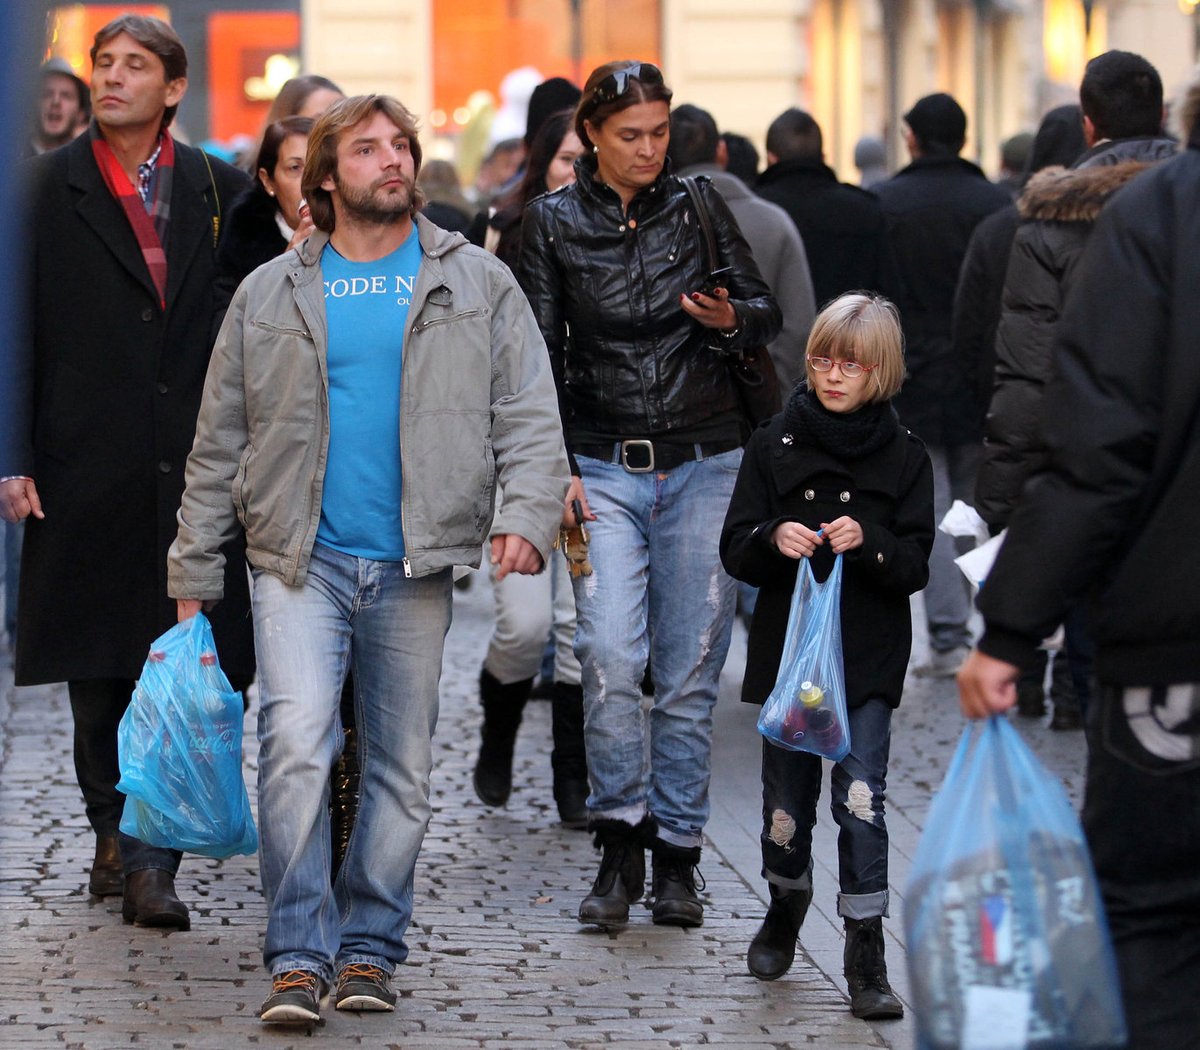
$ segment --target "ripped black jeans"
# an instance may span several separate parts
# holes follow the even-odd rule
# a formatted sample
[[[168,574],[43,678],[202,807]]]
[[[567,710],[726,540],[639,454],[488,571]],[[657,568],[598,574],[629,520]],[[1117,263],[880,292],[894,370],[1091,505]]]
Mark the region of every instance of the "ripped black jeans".
[[[888,914],[888,836],[884,812],[892,708],[883,700],[873,699],[849,711],[851,752],[832,768],[831,812],[838,827],[839,877],[838,915],[862,920]],[[811,846],[822,782],[822,759],[812,754],[785,750],[764,740],[762,770],[763,794],[763,829],[761,837],[764,878],[783,889],[802,889],[811,886]]]

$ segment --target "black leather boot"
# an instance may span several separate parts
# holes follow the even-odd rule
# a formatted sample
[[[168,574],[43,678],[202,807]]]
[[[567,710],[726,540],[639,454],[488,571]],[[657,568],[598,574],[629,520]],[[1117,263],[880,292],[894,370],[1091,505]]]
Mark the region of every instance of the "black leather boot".
[[[645,849],[653,841],[656,828],[653,818],[647,815],[637,826],[621,821],[594,819],[588,827],[595,832],[594,845],[603,850],[600,868],[590,893],[581,903],[578,914],[579,922],[608,928],[624,926],[628,921],[630,905],[643,897],[645,875]]]
[[[777,979],[787,973],[794,961],[798,936],[813,897],[811,885],[806,889],[784,889],[769,883],[770,904],[761,926],[749,946],[747,960],[750,973],[758,979],[768,981]]]
[[[1082,712],[1066,650],[1055,653],[1052,659],[1050,693],[1052,712],[1049,728],[1056,731],[1066,731],[1082,729]]]
[[[480,677],[480,694],[483,711],[480,754],[475,767],[473,781],[477,796],[488,806],[500,807],[505,805],[511,793],[513,752],[516,736],[533,682],[532,678],[508,684],[502,684],[484,668]]]
[[[191,929],[188,909],[176,896],[173,874],[165,869],[150,868],[133,872],[125,878],[122,911],[124,921],[145,927],[185,930]]]
[[[89,876],[88,889],[91,894],[98,897],[115,896],[123,893],[123,872],[118,835],[113,834],[97,834],[95,853]]]
[[[697,927],[703,925],[703,905],[699,895],[705,884],[697,869],[701,853],[701,847],[680,847],[657,839],[652,846],[652,920],[655,924],[685,927]]]
[[[581,686],[555,682],[552,697],[552,728],[553,748],[551,756],[553,775],[553,793],[562,825],[573,830],[587,828],[588,815],[586,802],[589,793],[587,764],[584,740],[584,712]]]
[[[903,1007],[888,983],[884,951],[884,940],[881,916],[859,920],[845,918],[846,938],[844,953],[844,973],[851,999],[851,1012],[855,1017],[871,1020],[895,1019],[903,1016]]]

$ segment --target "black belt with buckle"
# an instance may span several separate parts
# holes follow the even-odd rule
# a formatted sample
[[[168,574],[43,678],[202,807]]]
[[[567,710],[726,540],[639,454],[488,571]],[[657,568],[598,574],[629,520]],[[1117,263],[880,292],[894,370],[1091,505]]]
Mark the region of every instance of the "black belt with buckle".
[[[681,465],[731,451],[741,446],[737,439],[727,439],[683,444],[645,439],[629,439],[605,443],[588,443],[571,446],[574,453],[612,463],[618,462],[629,473],[642,473],[670,470]]]

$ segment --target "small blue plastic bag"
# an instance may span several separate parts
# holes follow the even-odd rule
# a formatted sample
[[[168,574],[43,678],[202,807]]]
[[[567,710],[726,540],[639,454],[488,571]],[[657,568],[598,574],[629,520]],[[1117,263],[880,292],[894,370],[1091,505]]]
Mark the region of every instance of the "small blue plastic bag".
[[[807,557],[798,567],[786,631],[786,640],[774,689],[764,703],[758,722],[758,731],[770,742],[785,749],[809,752],[838,762],[849,753],[850,745],[842,653],[841,606],[842,556],[837,554],[829,576],[822,584],[816,581]]]
[[[257,835],[242,772],[243,701],[219,667],[211,625],[201,613],[168,630],[153,643],[130,704],[118,727],[118,747],[121,778],[116,787],[127,796],[119,829],[153,846],[166,847],[220,858],[257,851]]]
[[[1044,769],[1006,718],[996,716],[977,729],[968,725],[931,809],[916,852],[905,899],[904,916],[918,1050],[1096,1050],[1125,1047],[1126,1033],[1115,959],[1092,865],[1081,827],[1060,782]]]

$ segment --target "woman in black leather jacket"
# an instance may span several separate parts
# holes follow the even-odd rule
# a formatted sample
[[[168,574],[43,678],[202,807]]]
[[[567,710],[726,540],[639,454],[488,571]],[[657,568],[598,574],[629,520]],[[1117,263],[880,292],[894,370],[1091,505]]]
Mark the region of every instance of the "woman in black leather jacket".
[[[577,511],[589,523],[592,575],[575,579],[578,625],[575,648],[582,666],[590,788],[589,823],[603,852],[599,873],[579,912],[580,922],[620,927],[644,888],[644,848],[653,851],[653,920],[664,925],[697,926],[704,920],[694,874],[708,811],[712,709],[729,643],[735,586],[719,565],[718,541],[747,431],[727,364],[730,353],[763,346],[779,331],[781,316],[726,205],[705,179],[698,179],[725,271],[704,295],[708,265],[704,239],[687,189],[666,167],[671,93],[656,66],[618,61],[591,73],[575,114],[575,129],[588,152],[576,163],[576,183],[531,202],[525,216],[519,273],[551,355],[573,474],[563,520],[574,525]],[[647,721],[639,686],[648,657],[653,670],[654,701]],[[650,764],[644,762],[648,727]]]

